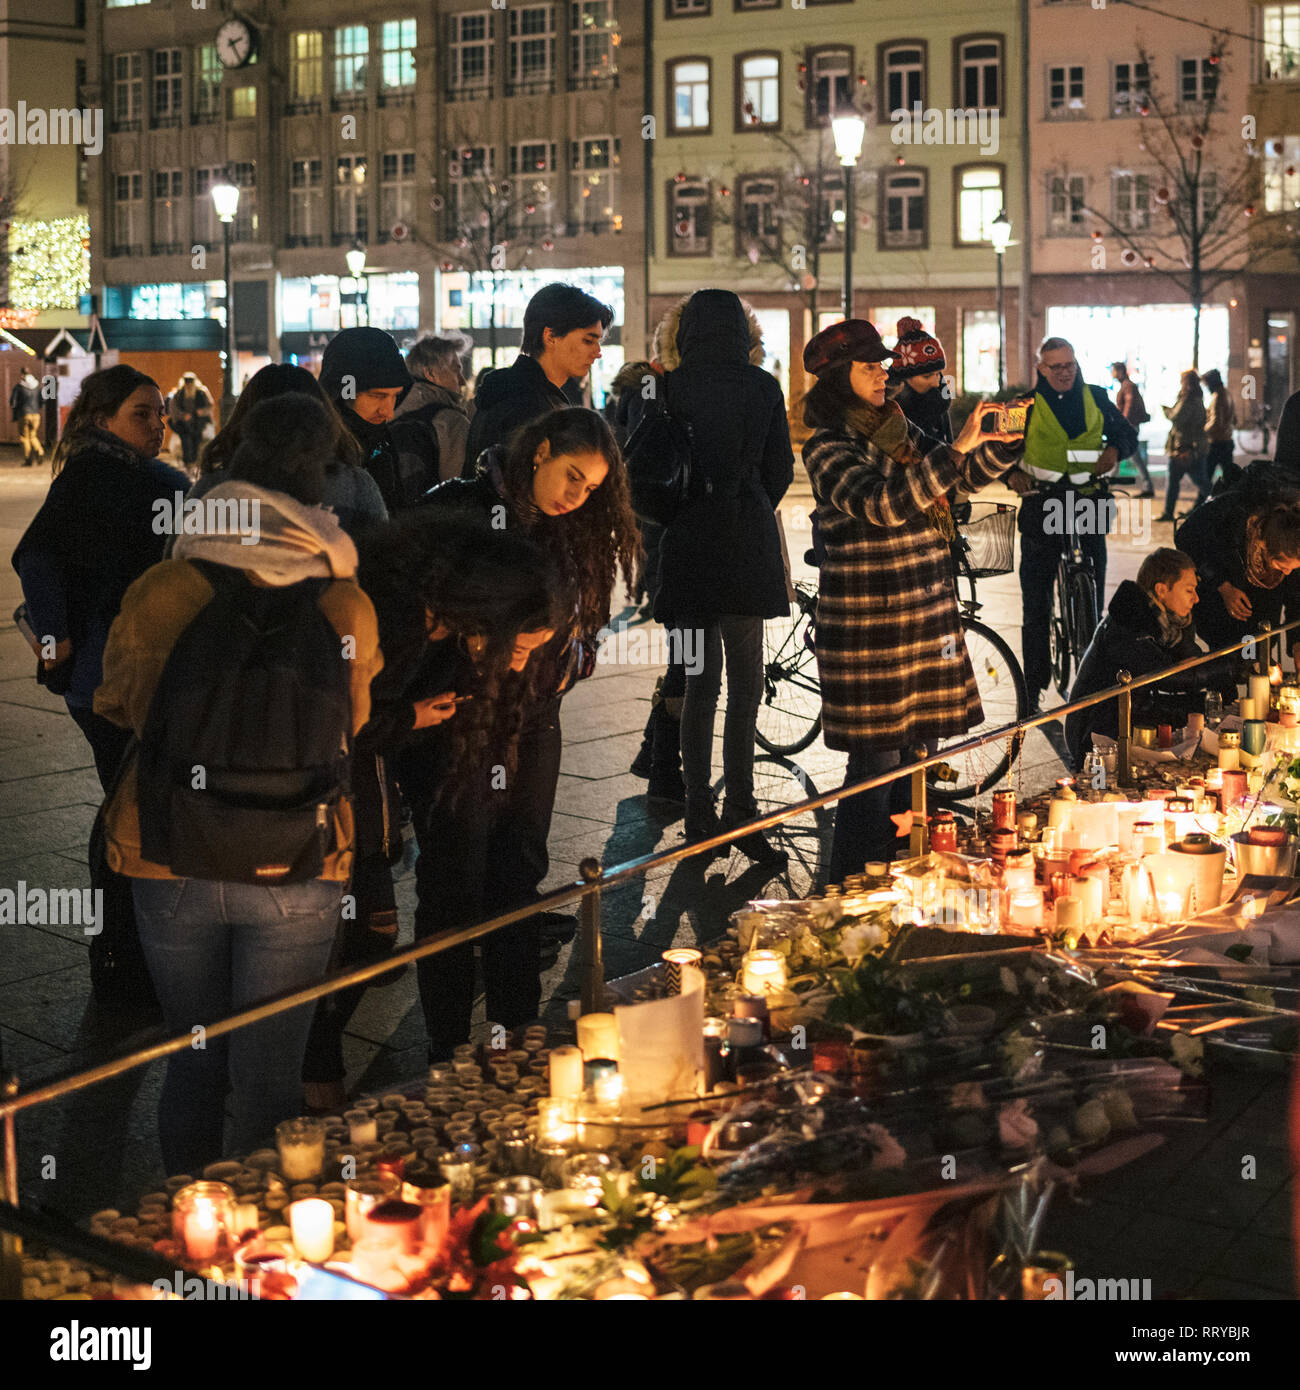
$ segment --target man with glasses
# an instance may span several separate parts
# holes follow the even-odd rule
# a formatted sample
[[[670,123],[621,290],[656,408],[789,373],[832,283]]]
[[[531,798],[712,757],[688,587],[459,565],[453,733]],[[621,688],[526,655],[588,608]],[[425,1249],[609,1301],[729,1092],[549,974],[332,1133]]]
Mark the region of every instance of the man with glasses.
[[[1018,522],[1021,538],[1020,577],[1023,609],[1022,654],[1031,711],[1037,713],[1042,695],[1051,683],[1049,631],[1052,594],[1057,564],[1069,534],[1063,520],[1077,529],[1081,550],[1092,559],[1097,591],[1097,613],[1104,613],[1107,513],[1099,506],[1090,514],[1086,500],[1098,496],[1099,479],[1136,450],[1138,434],[1113,405],[1105,388],[1084,384],[1071,343],[1062,338],[1049,336],[1039,347],[1035,394],[1026,429],[1024,456],[1005,481],[1023,497]],[[1051,487],[1060,504],[1048,509],[1046,491]],[[1077,524],[1085,516],[1092,524]]]

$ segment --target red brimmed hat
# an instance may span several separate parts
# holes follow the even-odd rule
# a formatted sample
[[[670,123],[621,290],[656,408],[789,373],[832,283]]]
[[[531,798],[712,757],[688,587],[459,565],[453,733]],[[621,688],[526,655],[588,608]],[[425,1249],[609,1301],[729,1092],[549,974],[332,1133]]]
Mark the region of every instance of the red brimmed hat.
[[[878,362],[895,357],[895,353],[886,348],[875,326],[867,320],[849,319],[833,325],[814,336],[805,347],[803,361],[805,371],[818,377],[839,364],[855,362]]]
[[[902,317],[897,322],[898,341],[895,360],[890,369],[892,377],[903,380],[937,371],[943,371],[947,365],[941,344],[937,338],[927,333],[919,320],[912,317]]]

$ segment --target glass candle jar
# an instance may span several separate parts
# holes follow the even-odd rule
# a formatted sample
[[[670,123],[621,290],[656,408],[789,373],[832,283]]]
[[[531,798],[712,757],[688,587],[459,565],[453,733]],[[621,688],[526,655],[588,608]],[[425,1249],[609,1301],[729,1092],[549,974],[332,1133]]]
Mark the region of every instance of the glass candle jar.
[[[187,1259],[195,1262],[211,1262],[223,1248],[234,1243],[236,1202],[234,1190],[225,1183],[217,1181],[200,1181],[189,1184],[174,1195],[172,1209],[173,1235],[183,1245]]]
[[[741,987],[746,994],[761,995],[773,993],[784,989],[786,985],[786,959],[780,952],[769,950],[755,950],[747,953],[742,960]]]
[[[312,1117],[301,1117],[281,1122],[276,1128],[276,1139],[281,1175],[289,1182],[310,1180],[321,1173],[324,1163],[325,1125],[323,1120]]]

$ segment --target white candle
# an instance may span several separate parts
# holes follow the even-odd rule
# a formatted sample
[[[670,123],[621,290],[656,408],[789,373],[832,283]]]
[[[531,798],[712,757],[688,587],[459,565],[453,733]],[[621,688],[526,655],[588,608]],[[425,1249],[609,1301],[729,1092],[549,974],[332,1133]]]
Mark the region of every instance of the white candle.
[[[183,1237],[186,1253],[191,1260],[201,1262],[211,1260],[215,1255],[220,1242],[221,1230],[217,1212],[212,1202],[204,1198],[197,1198],[193,1209],[186,1214]]]
[[[1083,924],[1083,903],[1079,898],[1075,897],[1058,898],[1055,904],[1056,914],[1056,924],[1058,931],[1068,932],[1080,930]]]
[[[1221,771],[1240,769],[1240,749],[1236,747],[1220,747],[1217,757],[1218,767]]]
[[[745,993],[754,995],[771,993],[784,989],[786,982],[785,957],[776,951],[760,950],[748,952],[743,958],[742,987]]]
[[[303,1259],[316,1264],[328,1260],[334,1249],[334,1211],[329,1201],[319,1198],[308,1198],[292,1203],[289,1208],[290,1223],[294,1245]]]
[[[1043,926],[1043,892],[1041,888],[1034,887],[1029,889],[1021,889],[1010,894],[1009,903],[1009,918],[1012,925],[1024,926],[1037,928]]]
[[[591,1013],[580,1017],[577,1021],[577,1041],[584,1060],[604,1059],[619,1060],[619,1040],[617,1020],[612,1013]]]
[[[1253,674],[1248,678],[1249,696],[1258,712],[1254,717],[1265,719],[1269,710],[1271,694],[1271,684],[1268,674]],[[1243,718],[1249,717],[1243,714]]]
[[[1034,888],[1035,878],[1032,857],[1028,852],[1018,851],[1008,856],[1008,861],[1003,873],[1003,885],[1010,896],[1020,892],[1029,892]]]
[[[552,1049],[548,1060],[550,1081],[550,1094],[552,1098],[567,1099],[580,1097],[583,1090],[583,1050],[573,1046],[563,1046]]]
[[[357,1146],[377,1142],[378,1138],[377,1122],[371,1113],[361,1111],[359,1112],[348,1112],[349,1138],[352,1145]]]
[[[1079,899],[1081,906],[1083,925],[1091,925],[1101,920],[1104,910],[1104,895],[1100,879],[1090,875],[1075,875],[1072,880],[1068,897]]]
[[[1193,712],[1188,712],[1186,728],[1189,736],[1200,733],[1204,728],[1205,721],[1203,713]]]
[[[1256,716],[1257,701],[1252,697],[1245,697],[1240,700],[1239,705],[1240,716],[1243,722],[1254,720]]]

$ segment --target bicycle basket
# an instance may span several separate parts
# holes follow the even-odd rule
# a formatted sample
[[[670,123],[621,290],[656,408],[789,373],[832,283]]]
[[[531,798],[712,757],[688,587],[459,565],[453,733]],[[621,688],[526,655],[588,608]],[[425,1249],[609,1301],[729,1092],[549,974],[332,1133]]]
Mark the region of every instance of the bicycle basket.
[[[1014,551],[1016,524],[1016,509],[1008,504],[976,502],[972,504],[972,519],[961,528],[961,533],[967,543],[969,563],[973,577],[979,579],[1008,574],[1014,570]]]

